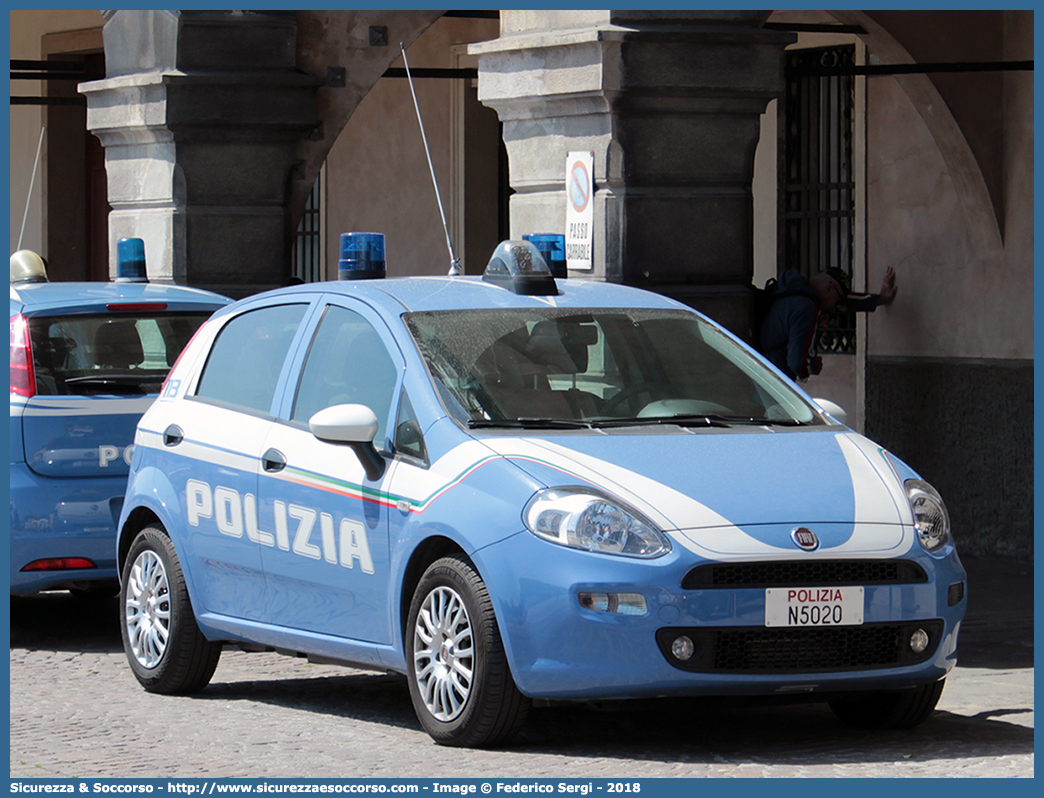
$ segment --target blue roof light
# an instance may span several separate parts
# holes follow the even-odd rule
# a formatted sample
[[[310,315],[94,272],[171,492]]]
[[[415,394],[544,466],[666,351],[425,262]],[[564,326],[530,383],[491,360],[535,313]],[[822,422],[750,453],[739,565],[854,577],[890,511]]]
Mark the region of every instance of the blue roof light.
[[[341,256],[339,261],[338,280],[369,279],[383,279],[386,274],[385,247],[385,235],[378,233],[347,232],[341,234],[340,241]]]
[[[531,242],[540,252],[548,266],[553,277],[564,278],[568,277],[565,256],[565,234],[535,233],[523,235],[523,240]]]
[[[148,282],[146,268],[144,244],[143,240],[139,238],[121,238],[117,245],[117,271],[116,282]]]

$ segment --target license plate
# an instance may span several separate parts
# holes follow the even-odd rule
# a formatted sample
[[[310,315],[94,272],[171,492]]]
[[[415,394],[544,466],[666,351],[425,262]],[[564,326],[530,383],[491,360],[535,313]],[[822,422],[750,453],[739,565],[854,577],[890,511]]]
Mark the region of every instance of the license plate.
[[[803,587],[767,588],[765,599],[765,626],[772,627],[842,626],[863,624],[864,608],[864,587],[847,586],[843,587]]]

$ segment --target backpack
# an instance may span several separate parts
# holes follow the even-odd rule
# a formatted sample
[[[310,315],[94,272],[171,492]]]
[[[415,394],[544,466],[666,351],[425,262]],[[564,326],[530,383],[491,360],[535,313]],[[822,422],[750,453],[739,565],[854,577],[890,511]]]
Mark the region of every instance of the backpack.
[[[754,285],[750,286],[751,297],[750,334],[750,341],[753,346],[760,351],[760,341],[762,325],[773,303],[780,299],[802,293],[794,290],[780,290],[778,278],[769,278],[762,289]]]

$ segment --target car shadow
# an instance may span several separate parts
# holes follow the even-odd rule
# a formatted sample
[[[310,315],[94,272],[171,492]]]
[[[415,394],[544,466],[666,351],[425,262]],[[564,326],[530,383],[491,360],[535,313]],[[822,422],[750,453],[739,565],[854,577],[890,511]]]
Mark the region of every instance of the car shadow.
[[[867,764],[1028,755],[1034,752],[1034,729],[1006,720],[1029,710],[997,708],[969,717],[940,710],[918,728],[904,731],[868,731],[851,728],[839,722],[825,704],[777,704],[755,699],[692,698],[594,705],[582,704],[533,708],[516,742],[502,750],[505,755],[547,754],[586,758],[609,758],[668,763],[712,763],[724,760],[771,764]],[[396,675],[354,673],[344,676],[258,681],[213,683],[192,700],[259,702],[347,720],[359,720],[422,732],[412,707],[406,678]],[[471,754],[465,751],[459,753],[465,763]]]
[[[825,703],[779,706],[752,701],[747,706],[731,707],[722,699],[684,699],[655,710],[602,713],[583,707],[544,710],[533,713],[519,740],[519,751],[552,752],[568,745],[571,756],[603,757],[626,756],[632,759],[671,762],[747,761],[778,764],[870,764],[1032,754],[1034,750],[1034,729],[996,718],[1025,711],[998,709],[969,718],[941,710],[916,729],[899,731],[871,731],[855,729],[839,722]]]
[[[31,596],[10,596],[10,644],[12,648],[43,649],[63,652],[108,653],[123,651],[119,622],[119,600],[114,597],[101,598],[76,596],[64,591],[54,591]]]

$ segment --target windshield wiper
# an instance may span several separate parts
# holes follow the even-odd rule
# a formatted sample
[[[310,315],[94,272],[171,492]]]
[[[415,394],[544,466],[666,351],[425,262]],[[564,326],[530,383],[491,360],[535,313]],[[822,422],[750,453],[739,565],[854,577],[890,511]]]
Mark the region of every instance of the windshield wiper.
[[[805,422],[794,419],[771,419],[766,417],[736,416],[716,414],[676,414],[668,416],[600,420],[592,422],[592,426],[596,428],[649,425],[673,425],[685,427],[722,427],[726,428],[733,424],[747,424],[773,426],[803,426]]]
[[[727,416],[721,415],[712,417],[731,423],[736,423],[757,425],[764,426],[803,426],[807,423],[793,418],[778,419],[765,417],[739,416]]]
[[[689,427],[726,427],[730,426],[720,417],[705,414],[697,415],[678,415],[668,416],[640,417],[613,419],[604,419],[591,422],[591,426],[597,428],[603,428],[633,426],[671,425]]]
[[[570,419],[544,418],[529,418],[523,417],[515,419],[469,419],[467,423],[469,428],[475,429],[480,428],[510,428],[533,429],[572,429],[589,428],[593,426],[588,422]]]

